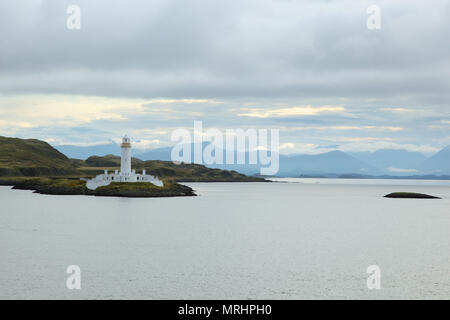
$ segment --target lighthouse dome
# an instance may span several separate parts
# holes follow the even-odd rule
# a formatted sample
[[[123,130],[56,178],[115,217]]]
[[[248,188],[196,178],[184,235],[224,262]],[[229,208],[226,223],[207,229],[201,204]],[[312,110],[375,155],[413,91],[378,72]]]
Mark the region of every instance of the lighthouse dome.
[[[123,135],[121,146],[123,148],[131,148],[131,142],[130,138],[126,135],[124,137]]]

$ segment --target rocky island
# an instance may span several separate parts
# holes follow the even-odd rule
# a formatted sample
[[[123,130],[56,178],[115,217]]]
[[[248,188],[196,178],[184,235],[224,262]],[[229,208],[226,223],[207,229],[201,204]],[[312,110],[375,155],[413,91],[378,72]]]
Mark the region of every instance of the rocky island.
[[[420,193],[404,192],[395,192],[384,196],[386,198],[398,198],[421,199],[441,199],[441,198],[425,194]]]
[[[141,182],[133,183],[128,183],[114,182],[109,185],[99,187],[94,190],[87,189],[85,181],[79,179],[67,178],[61,178],[31,177],[27,178],[19,177],[7,178],[0,179],[0,185],[12,185],[13,189],[26,190],[31,190],[36,193],[54,195],[81,195],[104,196],[133,197],[133,198],[144,197],[164,197],[187,196],[194,196],[196,195],[193,189],[187,186],[174,182],[168,181],[165,185],[161,187],[148,183]]]

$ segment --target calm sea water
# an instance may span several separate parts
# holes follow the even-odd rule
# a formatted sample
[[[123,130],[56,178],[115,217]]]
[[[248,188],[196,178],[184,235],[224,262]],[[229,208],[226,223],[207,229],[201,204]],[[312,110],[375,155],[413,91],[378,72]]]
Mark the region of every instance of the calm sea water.
[[[39,195],[26,191],[12,190],[8,187],[0,187],[0,299],[111,299],[317,299],[450,298],[450,183],[445,181],[282,179],[280,183],[193,183],[188,185],[196,189],[200,197],[182,198],[138,199]],[[381,196],[393,191],[416,191],[444,197],[440,200],[386,199]],[[66,268],[70,265],[81,266],[81,290],[67,290],[66,285]],[[381,290],[367,290],[368,265],[378,265],[381,270]]]

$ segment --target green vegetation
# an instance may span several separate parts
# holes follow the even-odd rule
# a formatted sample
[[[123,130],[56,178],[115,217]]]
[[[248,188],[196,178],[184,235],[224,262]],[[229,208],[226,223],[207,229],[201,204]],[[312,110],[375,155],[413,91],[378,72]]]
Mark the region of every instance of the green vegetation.
[[[441,199],[441,198],[425,194],[408,192],[394,192],[396,193],[391,193],[383,197],[390,198],[404,198],[423,199]]]
[[[101,156],[92,156],[85,160],[85,164],[92,167],[120,167],[120,163],[121,161],[120,157],[116,156],[109,154],[111,155]],[[144,163],[142,162],[145,162],[141,160],[133,157],[131,160],[131,162],[133,169],[136,165]]]
[[[0,136],[0,176],[36,176],[59,175],[69,175],[76,174],[77,170],[73,166],[71,161],[63,154],[52,147],[46,142],[34,139],[28,139],[8,138]]]

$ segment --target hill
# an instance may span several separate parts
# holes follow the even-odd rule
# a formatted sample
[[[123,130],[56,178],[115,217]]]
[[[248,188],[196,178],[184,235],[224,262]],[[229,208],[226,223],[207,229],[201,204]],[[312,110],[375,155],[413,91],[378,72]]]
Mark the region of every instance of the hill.
[[[355,158],[381,170],[388,174],[409,175],[417,171],[418,166],[428,158],[420,152],[412,152],[405,150],[383,149],[374,152],[359,152],[349,153]]]
[[[347,174],[351,173],[360,174],[378,174],[379,170],[341,151],[332,151],[326,153],[314,155],[300,155],[284,156],[280,157],[280,175],[287,175],[295,173],[295,176],[307,174],[327,174],[331,173],[338,174]]]
[[[279,155],[279,170],[277,176],[283,177],[293,177],[301,175],[317,175],[344,174],[355,174],[376,175],[382,173],[378,169],[363,162],[341,151],[332,151],[330,152],[314,155],[305,155],[301,154],[291,155]],[[261,166],[258,164],[249,165],[226,164],[218,165],[215,164],[208,166],[225,170],[235,170],[245,174],[258,175]],[[248,160],[248,153],[246,157]]]
[[[72,161],[63,154],[55,149],[47,143],[43,141],[35,139],[25,139],[2,137],[0,135],[0,176],[32,176],[55,175],[61,175],[76,174],[76,170],[73,166]]]
[[[137,155],[140,159],[147,160],[160,160],[167,161],[171,160],[171,152],[172,148],[168,147],[164,148],[159,148],[145,151],[145,152],[137,154]],[[193,151],[193,146],[192,149]]]
[[[112,143],[89,146],[83,146],[63,145],[55,146],[56,149],[70,158],[73,158],[85,160],[86,159],[93,155],[104,156],[109,154],[120,155],[120,147],[118,144],[111,142]]]
[[[107,154],[109,155],[101,156],[90,156],[83,162],[87,165],[97,167],[120,167],[121,159],[119,156],[111,155],[113,154]],[[132,167],[134,167],[138,165],[143,163],[143,161],[137,158],[133,157],[131,159],[131,163]]]

